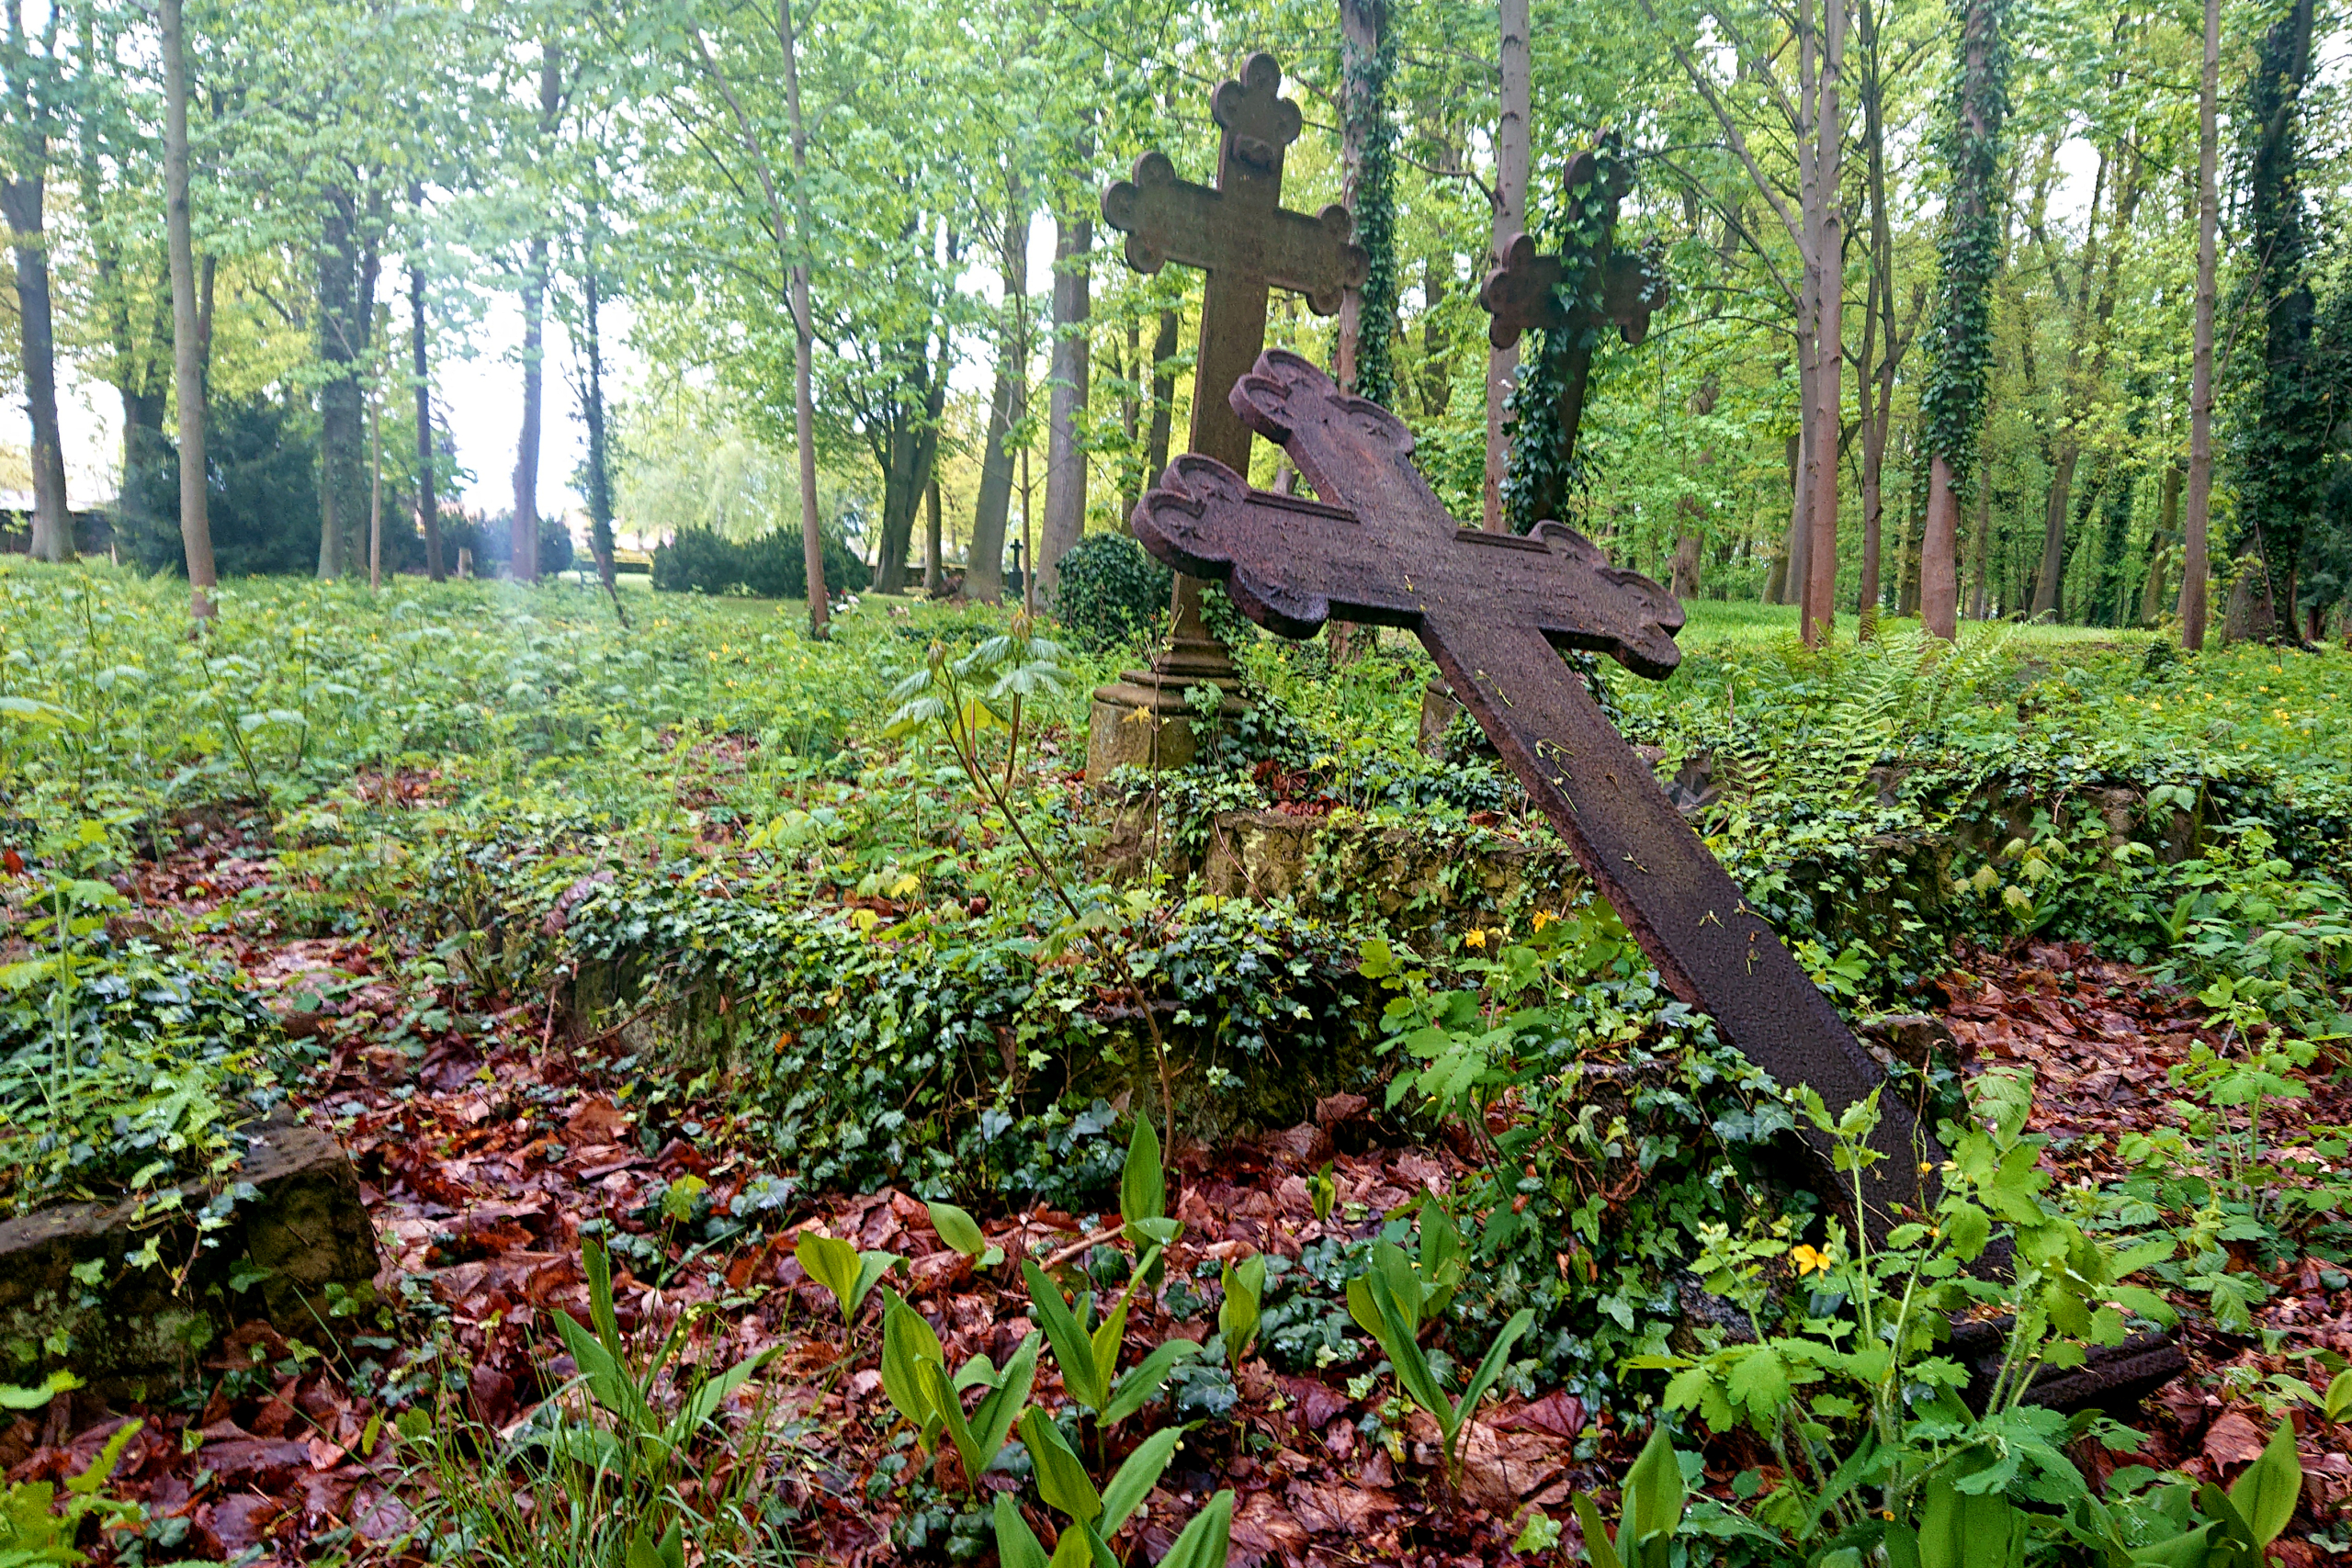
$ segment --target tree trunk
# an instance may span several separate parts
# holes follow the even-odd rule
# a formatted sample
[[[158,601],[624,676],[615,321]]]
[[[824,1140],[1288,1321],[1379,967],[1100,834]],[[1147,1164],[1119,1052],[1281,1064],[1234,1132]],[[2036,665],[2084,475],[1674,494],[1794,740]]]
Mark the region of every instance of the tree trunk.
[[[1091,266],[1092,251],[1091,197],[1090,192],[1074,207],[1057,216],[1053,301],[1054,333],[1049,394],[1046,492],[1035,573],[1039,602],[1050,604],[1059,560],[1084,535],[1088,466],[1081,427],[1086,417],[1090,389]],[[1080,147],[1080,159],[1091,156],[1091,136]]]
[[[813,640],[825,640],[829,634],[829,608],[817,488],[812,388],[813,327],[809,292],[808,259],[813,238],[807,192],[808,170],[805,127],[800,102],[790,0],[777,0],[778,30],[784,60],[791,149],[795,171],[794,192],[797,229],[789,286],[796,336],[795,378],[795,410],[803,553],[809,633]]]
[[[923,591],[927,597],[937,597],[944,592],[942,515],[943,509],[940,479],[934,464],[926,491]]]
[[[1983,418],[1991,353],[1991,287],[2000,263],[1996,207],[2001,128],[2006,106],[2004,60],[1999,35],[2003,0],[1954,0],[1962,42],[1962,69],[1955,117],[1944,141],[1952,184],[1939,248],[1939,296],[1932,328],[1936,364],[1921,400],[1921,440],[1929,456],[1928,495],[1921,544],[1921,613],[1924,629],[1949,641],[1957,637],[1959,473],[1972,469]],[[1977,615],[1982,615],[1983,547],[1979,538]]]
[[[1803,633],[1806,643],[1816,645],[1833,634],[1838,562],[1838,469],[1842,377],[1842,208],[1839,196],[1842,132],[1838,79],[1844,67],[1846,0],[1825,0],[1815,169],[1817,261],[1812,270],[1817,277],[1815,371],[1815,409],[1808,464],[1810,471],[1809,558],[1803,608]]]
[[[513,478],[513,514],[509,525],[513,574],[520,581],[536,581],[536,548],[539,521],[537,496],[543,410],[543,325],[548,249],[548,238],[540,234],[530,241],[525,276],[520,292],[522,321],[522,414]]]
[[[2177,461],[2166,464],[2162,481],[2158,528],[2151,540],[2149,570],[2140,601],[2138,625],[2152,627],[2162,615],[2165,598],[2165,553],[2179,527],[2184,470]]]
[[[1810,530],[1812,468],[1806,457],[1806,434],[1801,433],[1788,438],[1788,460],[1792,491],[1792,517],[1782,558],[1786,563],[1778,595],[1772,603],[1802,606],[1805,583],[1809,581],[1812,536]],[[1804,399],[1804,424],[1808,433],[1815,414],[1810,389],[1812,379],[1809,369],[1800,375],[1801,394]],[[1809,359],[1810,348],[1804,351]]]
[[[63,465],[55,379],[55,359],[50,275],[44,220],[46,137],[37,130],[25,136],[25,176],[0,184],[0,218],[9,230],[15,262],[21,365],[31,432],[30,459],[35,502],[30,537],[30,555],[42,561],[62,562],[74,553],[74,539]]]
[[[411,345],[416,434],[419,520],[424,537],[428,578],[436,583],[447,580],[436,490],[437,462],[434,445],[426,290],[421,258],[413,259],[409,273],[412,310]]]
[[[358,370],[367,344],[373,299],[364,298],[360,210],[349,191],[329,191],[317,257],[318,353],[327,373],[319,391],[321,541],[316,574],[322,579],[334,579],[345,569],[347,550],[363,520],[364,413]]]
[[[2182,648],[2194,651],[2203,648],[2208,616],[2209,541],[2212,469],[2213,353],[2217,263],[2218,203],[2216,183],[2218,150],[2217,108],[2220,49],[2220,0],[2205,0],[2199,128],[2199,239],[2194,317],[2190,406],[2191,435],[2187,487],[2183,575],[2178,603]]]
[[[1990,612],[1987,592],[1987,573],[1990,541],[1990,473],[1988,465],[1980,470],[1977,480],[1977,512],[1973,542],[1973,567],[1971,603],[1971,618],[1981,622],[1988,618]]]
[[[581,402],[588,436],[586,474],[591,553],[608,599],[624,628],[628,625],[626,610],[618,594],[614,558],[613,511],[608,441],[602,378],[600,271],[595,250],[595,225],[593,207],[584,255],[582,333],[586,362],[585,394]]]
[[[1141,361],[1140,318],[1130,310],[1125,326],[1125,355],[1121,373],[1121,421],[1125,445],[1119,496],[1118,525],[1124,529],[1141,497],[1142,486],[1152,477],[1143,473],[1143,455],[1139,443],[1144,428],[1142,407],[1145,375]]]
[[[1525,205],[1530,163],[1532,100],[1530,0],[1500,0],[1498,52],[1499,96],[1496,142],[1497,163],[1489,266],[1500,266],[1504,249],[1526,226]],[[1484,528],[1492,533],[1507,529],[1500,488],[1509,471],[1509,449],[1504,429],[1506,404],[1516,378],[1518,347],[1505,349],[1489,346],[1486,383],[1487,434],[1482,499]]]
[[[173,302],[175,398],[178,413],[180,519],[184,557],[191,589],[191,613],[199,623],[216,614],[211,592],[217,581],[209,525],[206,445],[206,399],[189,197],[188,91],[182,0],[161,0],[161,37],[165,97],[164,159],[169,258]]]
[[[1178,354],[1180,339],[1180,312],[1170,308],[1160,311],[1153,350],[1151,382],[1152,407],[1147,449],[1145,485],[1155,484],[1168,463],[1171,435],[1174,377],[1170,363]]]
[[[1001,264],[1005,295],[1003,321],[965,582],[966,596],[992,604],[1003,598],[1004,585],[1002,560],[1012,486],[1013,460],[1008,447],[1011,430],[1026,419],[1027,356],[1025,302],[1029,217],[1024,194],[1016,180],[1010,189]],[[1160,428],[1155,412],[1155,432]]]

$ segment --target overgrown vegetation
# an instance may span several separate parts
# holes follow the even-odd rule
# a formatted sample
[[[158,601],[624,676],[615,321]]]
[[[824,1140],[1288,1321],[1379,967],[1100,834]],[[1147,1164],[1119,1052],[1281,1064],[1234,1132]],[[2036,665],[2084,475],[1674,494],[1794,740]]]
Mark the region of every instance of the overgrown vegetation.
[[[1940,655],[1896,622],[1871,646],[1821,651],[1700,624],[1674,682],[1609,679],[1610,700],[1714,845],[1841,1006],[1867,1020],[2013,942],[2084,943],[2181,989],[2199,1019],[2152,1088],[2170,1107],[2086,1153],[2026,1131],[2023,1078],[1981,1072],[1973,1133],[1958,1059],[1900,1066],[1894,1088],[1953,1122],[1957,1209],[1866,1249],[1777,1153],[1812,1108],[1725,1048],[1566,872],[1501,885],[1448,873],[1415,901],[1217,897],[1201,881],[1230,809],[1411,839],[1457,866],[1540,834],[1506,774],[1416,749],[1425,660],[1393,642],[1334,669],[1319,646],[1244,645],[1262,705],[1188,773],[1088,792],[1074,756],[1086,693],[1134,647],[1052,648],[994,612],[868,601],[811,645],[788,605],[686,595],[623,627],[582,591],[248,585],[201,641],[178,633],[166,584],[37,569],[9,572],[0,757],[6,820],[6,1193],[12,1206],[227,1177],[254,1122],[354,1073],[353,1040],[407,1073],[528,1038],[627,1083],[625,1161],[723,1148],[618,1213],[582,1222],[588,1289],[524,1428],[498,1432],[446,1382],[456,1326],[412,1301],[433,1359],[374,1374],[404,1460],[438,1500],[416,1528],[503,1559],[756,1557],[807,1526],[760,1478],[833,1441],[799,1394],[874,1370],[910,1445],[863,1483],[907,1551],[1023,1562],[1058,1536],[1128,1557],[1247,1528],[1247,1500],[1213,1501],[1268,1377],[1337,1380],[1363,1408],[1362,1440],[1400,1466],[1426,1442],[1433,1507],[1493,1465],[1481,1400],[1557,1393],[1623,1436],[1661,1399],[1689,1448],[1750,1434],[1788,1452],[1690,1513],[1686,1527],[1770,1562],[1844,1551],[1862,1497],[1919,1531],[1976,1453],[2059,1451],[2071,1438],[2018,1401],[2032,1371],[2142,1317],[2252,1336],[2278,1269],[2343,1265],[2346,1131],[2316,1112],[2343,1065],[2352,761],[2335,657],[2241,649],[2174,660],[2017,633]],[[1367,1206],[1307,1157],[1297,1199],[1317,1229],[1293,1250],[1205,1240],[1173,1196],[1186,1145],[1355,1103],[1352,1136],[1449,1141],[1461,1162],[1449,1179]],[[829,1350],[777,1360],[705,1308],[605,1331],[615,1269],[673,1289],[754,1252],[823,1285]],[[808,1229],[841,1192],[912,1194],[961,1276],[1021,1300],[1037,1337],[956,1353],[905,1253]],[[1996,1234],[2058,1273],[2034,1276],[1996,1413],[1960,1421],[1937,1327],[1973,1288],[1957,1267]],[[2210,1542],[2238,1540],[2217,1504],[2035,1461],[2031,1542],[2149,1541],[2155,1514]],[[294,944],[345,955],[264,998],[217,957]],[[188,844],[232,829],[250,848],[167,904],[149,886]],[[1190,1425],[1187,1505],[1133,1516]],[[1037,1243],[1013,1214],[1066,1213],[1083,1245]],[[1562,1504],[1491,1527],[1537,1542],[1570,1517]],[[1140,856],[1114,854],[1119,811],[1151,817]],[[2034,1163],[2064,1156],[2098,1179],[2055,1190]],[[1710,1294],[1740,1303],[1741,1334],[1693,1307]],[[1859,1360],[1890,1325],[1891,1385]]]

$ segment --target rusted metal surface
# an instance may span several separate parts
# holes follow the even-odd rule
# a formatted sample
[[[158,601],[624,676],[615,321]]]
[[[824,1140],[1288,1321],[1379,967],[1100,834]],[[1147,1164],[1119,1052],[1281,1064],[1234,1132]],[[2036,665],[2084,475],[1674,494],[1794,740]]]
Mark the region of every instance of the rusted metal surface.
[[[1368,253],[1351,242],[1351,220],[1345,208],[1331,204],[1312,216],[1280,207],[1284,153],[1304,123],[1297,104],[1279,96],[1282,71],[1273,56],[1261,52],[1248,58],[1238,79],[1223,82],[1211,95],[1211,113],[1221,132],[1216,186],[1179,180],[1170,158],[1156,150],[1138,157],[1129,178],[1104,190],[1100,208],[1107,224],[1127,234],[1125,250],[1130,266],[1150,275],[1170,261],[1204,270],[1205,276],[1189,449],[1247,473],[1250,431],[1234,413],[1226,393],[1252,368],[1263,345],[1270,291],[1274,287],[1303,294],[1316,314],[1334,314],[1347,290],[1361,287],[1368,273]]]
[[[1314,216],[1283,209],[1280,202],[1285,149],[1298,137],[1304,118],[1296,104],[1279,96],[1282,70],[1272,55],[1249,56],[1237,78],[1221,83],[1209,96],[1212,118],[1221,130],[1216,186],[1207,186],[1178,179],[1171,160],[1156,150],[1138,158],[1128,179],[1107,187],[1100,201],[1104,221],[1127,234],[1125,252],[1130,266],[1150,275],[1170,261],[1205,272],[1188,450],[1210,456],[1246,474],[1251,432],[1235,414],[1226,394],[1254,366],[1262,346],[1271,289],[1278,288],[1303,294],[1317,314],[1333,314],[1348,290],[1361,287],[1368,273],[1368,254],[1351,242],[1351,220],[1345,208],[1331,204]],[[1203,684],[1220,687],[1238,709],[1238,674],[1201,615],[1198,581],[1180,573],[1174,586],[1170,639],[1147,670],[1129,671],[1094,694],[1097,701],[1125,712],[1143,707],[1159,716],[1187,714],[1189,690]],[[1089,776],[1099,776],[1099,749],[1090,742]]]
[[[1561,649],[1603,651],[1642,676],[1662,679],[1678,665],[1681,607],[1663,588],[1638,573],[1611,566],[1589,540],[1555,522],[1523,538],[1457,526],[1412,465],[1410,432],[1378,404],[1343,394],[1306,359],[1275,350],[1234,388],[1229,402],[1241,421],[1283,446],[1322,502],[1254,491],[1228,465],[1197,454],[1180,457],[1135,511],[1133,531],[1150,551],[1178,570],[1225,582],[1245,615],[1284,636],[1306,637],[1332,616],[1416,632],[1464,703],[1679,998],[1713,1016],[1723,1036],[1784,1084],[1810,1084],[1834,1111],[1860,1100],[1883,1081],[1881,1070],[1666,796],[1651,772],[1615,732]],[[1875,1145],[1887,1156],[1863,1177],[1869,1224],[1882,1229],[1896,1205],[1917,1205],[1941,1152],[1905,1104],[1884,1100]],[[1826,1168],[1826,1141],[1808,1138]]]

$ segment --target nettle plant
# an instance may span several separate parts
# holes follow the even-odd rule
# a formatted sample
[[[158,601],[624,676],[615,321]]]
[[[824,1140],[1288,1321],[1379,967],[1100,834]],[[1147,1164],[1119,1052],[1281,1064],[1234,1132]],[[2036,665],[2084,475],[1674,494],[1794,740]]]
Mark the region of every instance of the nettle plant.
[[[2129,1452],[2139,1436],[2098,1415],[2064,1416],[2029,1400],[2038,1374],[2083,1365],[2091,1348],[2120,1345],[2137,1323],[2168,1324],[2174,1315],[2161,1296],[2132,1278],[2172,1256],[2172,1239],[2109,1240],[2058,1198],[2037,1163],[2045,1138],[2023,1131],[2031,1099],[2030,1074],[1994,1069],[1972,1084],[1973,1120],[1941,1127],[1951,1154],[1934,1209],[1894,1224],[1881,1240],[1832,1221],[1824,1246],[1793,1245],[1786,1224],[1753,1222],[1740,1236],[1711,1226],[1698,1268],[1709,1288],[1746,1310],[1753,1337],[1691,1354],[1631,1357],[1625,1368],[1670,1371],[1663,1403],[1724,1433],[1745,1426],[1772,1449],[1781,1475],[1770,1488],[1754,1470],[1735,1481],[1736,1507],[1703,1502],[1669,1525],[1645,1521],[1643,1530],[1690,1529],[1750,1561],[1852,1568],[1877,1562],[1911,1568],[2047,1562],[2252,1564],[2290,1517],[2301,1475],[2288,1429],[2229,1494],[2130,1466],[2096,1492],[2064,1450],[2084,1438]],[[1860,1213],[1861,1172],[1882,1156],[1866,1142],[1878,1119],[1876,1095],[1835,1117],[1809,1089],[1796,1102],[1830,1145]],[[1970,1392],[1970,1370],[1942,1348],[1954,1314],[2006,1312],[2009,1326],[1991,1385]],[[1788,1301],[1777,1303],[1770,1279],[1792,1269]]]

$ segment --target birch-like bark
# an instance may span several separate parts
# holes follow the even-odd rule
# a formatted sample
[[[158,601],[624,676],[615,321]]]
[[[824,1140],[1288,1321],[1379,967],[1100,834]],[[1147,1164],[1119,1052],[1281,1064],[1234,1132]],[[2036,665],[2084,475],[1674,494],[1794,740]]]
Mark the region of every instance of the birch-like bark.
[[[216,615],[211,591],[218,582],[209,533],[207,476],[205,353],[198,298],[190,208],[187,59],[182,0],[161,0],[161,26],[165,105],[164,157],[167,212],[167,242],[173,299],[175,396],[179,443],[180,521],[185,561],[191,588],[191,614],[200,623]]]

